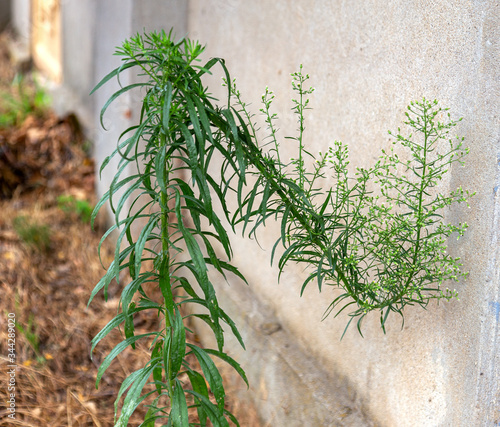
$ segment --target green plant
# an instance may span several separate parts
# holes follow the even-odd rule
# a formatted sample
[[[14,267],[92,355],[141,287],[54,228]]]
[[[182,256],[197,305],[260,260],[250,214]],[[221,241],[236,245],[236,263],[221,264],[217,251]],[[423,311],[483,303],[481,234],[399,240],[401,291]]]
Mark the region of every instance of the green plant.
[[[303,137],[310,89],[303,87],[308,78],[301,70],[293,75],[293,89],[299,94],[292,107],[298,118],[298,135],[290,138],[298,144],[298,158],[283,162],[272,108],[273,93],[266,89],[262,109],[269,132],[265,145],[259,146],[253,119],[229,75],[223,60],[215,57],[202,66],[196,64],[204,48],[188,39],[177,42],[163,32],[131,37],[117,52],[123,64],[104,77],[93,91],[133,66],[143,81],[122,87],[110,97],[101,110],[101,119],[111,103],[127,91],[141,89],[143,98],[139,123],[122,132],[117,148],[103,163],[101,171],[117,156],[117,171],[108,189],[93,211],[91,223],[103,205],[109,202],[116,223],[105,233],[98,248],[114,232],[116,236],[115,258],[93,291],[89,303],[103,289],[105,299],[113,279],[120,283],[121,271],[129,271],[131,280],[122,288],[120,311],[93,340],[92,349],[112,330],[123,324],[124,340],[107,355],[98,371],[96,387],[115,356],[142,339],[152,352],[149,364],[130,375],[122,384],[114,410],[126,392],[116,426],[125,426],[133,411],[147,397],[156,395],[142,426],[153,426],[156,419],[166,419],[166,426],[207,425],[207,418],[215,426],[228,426],[228,419],[238,422],[224,407],[225,392],[220,375],[211,357],[215,356],[230,364],[247,381],[241,366],[224,352],[224,323],[244,346],[236,326],[219,305],[208,272],[231,273],[245,280],[236,267],[230,264],[232,251],[222,219],[243,225],[243,233],[254,235],[270,216],[281,220],[281,234],[272,251],[281,243],[285,247],[278,264],[281,273],[289,261],[304,263],[314,269],[304,282],[302,290],[315,279],[320,291],[325,283],[341,289],[326,314],[352,307],[350,322],[357,317],[360,334],[362,320],[370,311],[379,310],[383,330],[390,311],[403,315],[404,306],[415,304],[425,307],[431,299],[453,298],[456,292],[440,289],[444,281],[460,277],[459,260],[446,254],[445,240],[454,232],[463,233],[467,225],[442,224],[442,209],[470,196],[460,188],[448,195],[439,194],[437,184],[452,164],[463,160],[462,142],[442,144],[456,123],[448,117],[446,122],[437,121],[444,111],[425,99],[410,106],[406,122],[421,139],[396,135],[396,141],[410,152],[406,161],[393,150],[386,152],[371,169],[358,169],[354,179],[347,176],[348,149],[339,142],[317,158],[306,150]],[[195,317],[207,323],[214,333],[218,349],[203,349],[186,341],[187,318]],[[228,94],[227,107],[218,107],[201,80],[218,63],[224,72]],[[154,310],[162,321],[161,329],[135,336],[134,317],[143,310]],[[231,214],[225,200],[233,193],[238,200],[239,208]],[[188,407],[197,408],[198,423],[189,423]],[[160,288],[162,300],[156,302],[151,293],[152,285]],[[335,179],[335,185],[326,193],[323,189],[325,179]],[[185,357],[193,354],[202,369],[190,365]],[[131,164],[138,173],[121,177]],[[253,185],[246,190],[246,177],[254,174]],[[221,169],[214,171],[212,164],[216,157]],[[225,253],[225,261],[216,252],[217,245]],[[314,168],[306,168],[306,160],[314,160]],[[231,98],[236,98],[236,107],[231,105]]]
[[[86,223],[90,223],[93,207],[88,201],[75,199],[75,197],[70,195],[62,195],[57,198],[59,208],[68,215],[74,213],[79,217],[82,222]]]
[[[37,331],[37,327],[34,321],[34,315],[31,313],[28,319],[28,323],[24,326],[16,321],[15,325],[17,330],[23,335],[24,335],[36,356],[38,363],[45,363],[46,359],[41,355],[40,350],[40,338]]]
[[[44,253],[49,251],[51,244],[49,226],[31,221],[26,216],[17,216],[13,222],[14,229],[22,241],[31,249]]]
[[[36,79],[33,79],[33,84],[28,84],[24,75],[17,73],[12,83],[12,88],[10,92],[2,93],[0,104],[0,128],[20,125],[26,118],[29,114],[42,115],[46,110],[50,101],[48,96],[41,86],[37,83]]]
[[[231,111],[214,105],[201,79],[218,63],[229,78],[223,60],[213,59],[202,66],[196,64],[204,48],[196,42],[184,40],[174,43],[169,35],[162,32],[130,38],[117,52],[123,59],[122,65],[104,77],[95,90],[128,68],[136,67],[144,81],[123,87],[110,97],[101,111],[101,118],[112,101],[127,91],[140,88],[144,95],[139,124],[124,131],[116,149],[103,163],[101,171],[113,157],[119,157],[118,169],[109,189],[95,207],[92,222],[100,208],[109,201],[116,222],[101,239],[116,231],[117,235],[115,258],[92,293],[89,303],[101,289],[107,298],[108,287],[114,277],[119,283],[121,270],[129,270],[131,280],[121,291],[121,312],[93,339],[92,350],[113,329],[124,323],[125,339],[105,358],[98,371],[96,386],[113,359],[123,350],[141,340],[146,341],[151,351],[151,360],[146,366],[132,374],[124,381],[116,402],[128,390],[116,426],[126,426],[131,414],[145,397],[157,393],[143,425],[153,426],[155,419],[166,419],[167,426],[188,426],[188,407],[196,407],[200,425],[205,426],[208,418],[214,426],[228,426],[228,419],[238,422],[224,407],[225,393],[221,377],[212,358],[216,357],[228,363],[247,381],[242,368],[223,351],[224,335],[222,324],[226,324],[243,346],[243,341],[234,323],[219,305],[208,272],[208,265],[223,276],[228,272],[243,278],[236,268],[229,263],[232,254],[228,236],[213,205],[217,201],[225,218],[230,217],[225,201],[231,178],[243,180],[246,166],[242,147]],[[217,342],[218,349],[203,349],[186,341],[186,320],[192,316],[206,322],[213,332]],[[154,310],[162,320],[162,329],[139,335],[134,334],[134,316],[142,310]],[[216,154],[224,158],[219,181],[208,170]],[[151,282],[159,286],[164,300],[156,302],[146,290]],[[120,177],[129,164],[135,164],[138,172],[130,176]],[[194,355],[202,370],[197,370],[187,362],[186,356]],[[220,246],[228,260],[219,259],[214,245]],[[143,390],[152,374],[153,382],[143,397]],[[140,225],[142,230],[135,239],[132,230]],[[183,315],[185,305],[191,305],[190,315]],[[181,257],[183,245],[189,257]],[[146,262],[152,263],[153,269],[144,268]],[[214,396],[215,404],[210,400],[209,389]]]
[[[471,194],[460,187],[449,194],[440,194],[438,185],[453,163],[462,163],[468,149],[463,148],[463,139],[450,140],[449,131],[458,124],[436,101],[412,102],[406,114],[406,125],[415,132],[407,137],[397,133],[392,150],[383,151],[379,161],[370,169],[358,168],[353,179],[348,176],[348,150],[340,141],[317,158],[306,150],[303,143],[304,111],[309,108],[307,96],[314,90],[303,86],[309,76],[302,74],[302,66],[299,72],[293,74],[293,89],[299,94],[293,108],[298,117],[298,136],[290,138],[298,142],[298,157],[286,164],[280,159],[277,132],[273,123],[277,118],[270,110],[274,94],[267,89],[262,99],[271,147],[264,156],[261,149],[248,150],[250,163],[256,166],[256,184],[240,203],[240,208],[233,217],[233,223],[243,222],[245,228],[252,221],[256,222],[249,234],[254,234],[270,215],[281,219],[281,234],[272,251],[282,242],[285,249],[279,261],[280,274],[288,262],[304,263],[314,268],[303,284],[301,294],[311,281],[316,280],[320,291],[325,283],[342,291],[333,301],[324,316],[338,308],[337,315],[348,307],[350,319],[344,331],[355,318],[361,335],[361,322],[370,311],[379,311],[381,326],[385,333],[385,323],[391,311],[402,316],[405,306],[417,304],[425,308],[431,299],[450,299],[457,296],[456,290],[442,289],[446,281],[457,281],[468,274],[460,272],[460,259],[451,257],[447,250],[446,241],[453,232],[462,236],[468,225],[464,223],[456,225],[443,223],[444,209],[455,203],[467,202]],[[231,91],[240,105],[240,110],[251,124],[251,117],[234,84]],[[323,190],[324,178],[333,179],[335,183],[327,192]],[[304,166],[305,157],[314,160],[314,168],[309,172]],[[256,141],[254,126],[248,129],[252,139]],[[254,205],[259,195],[261,204]],[[400,147],[407,151],[398,153]]]

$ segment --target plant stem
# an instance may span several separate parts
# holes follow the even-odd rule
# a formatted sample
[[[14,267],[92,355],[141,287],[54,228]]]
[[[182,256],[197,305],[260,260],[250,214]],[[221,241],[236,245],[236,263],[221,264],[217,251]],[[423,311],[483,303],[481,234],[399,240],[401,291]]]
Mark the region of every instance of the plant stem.
[[[317,246],[321,252],[325,253],[330,250],[318,237],[313,227],[307,219],[300,212],[297,206],[302,206],[304,203],[294,198],[292,201],[287,192],[274,177],[277,176],[281,176],[275,171],[270,172],[266,169],[269,167],[274,167],[274,165],[265,164],[262,160],[262,157],[258,151],[255,156],[254,151],[259,150],[257,146],[250,141],[247,141],[248,154],[252,157],[250,163],[254,165],[258,170],[262,174],[275,190],[285,205],[290,208],[290,213],[294,219],[298,221],[308,233],[311,237],[312,241],[311,243]],[[363,302],[353,290],[344,274],[337,265],[336,270],[338,276],[345,286],[349,294],[358,304],[363,305]]]
[[[299,171],[299,187],[303,190],[304,180],[303,155],[303,142],[304,122],[304,118],[303,111],[304,107],[303,102],[303,78],[301,74],[300,76],[299,85],[300,103],[298,107],[299,111]]]
[[[428,115],[427,117],[428,110],[427,106],[424,102],[422,113],[423,111],[423,126],[421,130],[424,134],[423,158],[422,169],[418,200],[416,228],[417,228],[416,235],[416,239],[412,263],[412,267],[416,264],[420,248],[421,240],[421,233],[423,221],[422,215],[423,205],[422,207],[427,165],[427,159],[428,141],[430,132],[427,128],[428,124]],[[410,274],[402,290],[393,298],[387,303],[382,306],[392,305],[395,302],[399,301],[407,291],[408,288],[415,275],[413,271]]]
[[[163,282],[165,291],[169,293],[171,288],[170,265],[169,242],[169,224],[168,217],[169,213],[168,206],[168,195],[166,191],[160,190],[161,192],[160,196],[161,200],[160,206],[161,212],[161,241],[162,249],[161,253],[162,261],[159,267],[159,281]],[[170,356],[173,331],[173,327],[170,319],[175,315],[169,311],[169,305],[165,297],[165,335],[170,334],[168,356]],[[168,362],[165,368],[166,379],[168,395],[172,400],[173,394],[173,387],[171,377],[171,358],[167,357]],[[165,163],[159,166],[165,169],[164,170],[165,182],[169,182],[169,167],[168,169]],[[160,150],[166,150],[166,136],[161,136]]]

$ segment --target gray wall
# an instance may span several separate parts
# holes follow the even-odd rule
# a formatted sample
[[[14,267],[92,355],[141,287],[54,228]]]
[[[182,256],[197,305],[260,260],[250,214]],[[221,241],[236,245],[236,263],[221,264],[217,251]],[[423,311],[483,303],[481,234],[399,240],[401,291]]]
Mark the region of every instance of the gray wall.
[[[31,15],[31,4],[30,0],[14,0],[11,4],[11,17],[12,25],[15,31],[22,41],[29,43],[30,36],[31,30],[30,31]]]
[[[208,46],[206,56],[223,56],[244,97],[257,114],[265,85],[277,93],[275,107],[281,118],[282,133],[293,133],[297,123],[290,111],[290,75],[302,63],[316,89],[307,118],[306,144],[310,151],[323,151],[337,139],[349,144],[353,166],[369,166],[390,142],[386,131],[402,125],[404,107],[413,99],[435,98],[465,120],[455,129],[471,149],[465,168],[453,167],[450,179],[443,183],[443,192],[461,185],[477,192],[469,209],[457,206],[447,213],[447,220],[469,222],[469,232],[459,241],[449,240],[449,252],[462,258],[470,277],[456,286],[461,300],[428,307],[428,311],[408,307],[403,331],[398,318],[391,321],[385,336],[379,328],[377,316],[369,316],[364,324],[364,340],[352,328],[340,342],[346,317],[319,320],[335,293],[327,289],[320,295],[312,286],[299,298],[304,271],[290,265],[278,285],[276,268],[269,266],[270,250],[280,230],[270,222],[258,243],[234,236],[235,261],[250,283],[249,288],[234,280],[218,284],[220,303],[235,318],[249,349],[243,353],[233,341],[227,347],[248,372],[251,390],[242,394],[255,400],[267,425],[280,426],[378,425],[387,426],[489,426],[500,422],[499,356],[500,214],[500,152],[498,111],[499,91],[499,7],[496,1],[339,0],[268,1],[218,0],[206,1],[114,0],[82,2],[71,0],[63,1],[63,29],[64,95],[59,98],[66,109],[78,110],[94,142],[98,162],[113,149],[119,133],[138,118],[134,95],[109,109],[104,121],[110,131],[104,133],[98,125],[98,110],[116,87],[108,85],[91,98],[87,96],[94,84],[120,61],[112,55],[115,46],[137,31],[174,27],[179,38],[187,33]],[[14,22],[22,35],[27,17],[17,12],[27,3],[15,1]],[[220,97],[219,76],[213,76],[211,90]],[[106,175],[98,190],[101,195],[111,177]],[[125,74],[122,83],[133,81],[133,76]],[[291,148],[285,155],[295,156]]]
[[[306,143],[311,151],[322,151],[337,138],[349,144],[353,166],[367,166],[373,163],[380,149],[389,145],[387,129],[394,130],[402,123],[404,108],[412,99],[437,98],[457,117],[463,116],[464,120],[456,129],[471,149],[466,168],[454,167],[449,181],[444,183],[443,191],[462,185],[477,192],[470,209],[458,207],[447,213],[447,220],[468,221],[470,229],[461,241],[450,240],[449,247],[453,256],[461,256],[471,276],[457,285],[461,300],[438,305],[432,303],[427,310],[407,308],[404,330],[400,330],[400,321],[395,316],[385,336],[380,329],[378,315],[369,316],[364,325],[365,339],[361,338],[354,328],[339,342],[347,319],[341,316],[320,322],[321,315],[335,294],[328,290],[319,295],[312,285],[302,299],[298,297],[304,273],[299,269],[289,268],[278,285],[276,268],[269,268],[269,253],[280,230],[270,224],[258,237],[264,251],[254,242],[235,237],[236,261],[249,281],[253,298],[268,307],[264,316],[270,316],[282,327],[277,333],[250,341],[246,355],[237,352],[251,372],[254,400],[278,402],[273,425],[306,425],[286,414],[286,409],[299,405],[290,388],[275,389],[269,373],[274,368],[274,376],[287,372],[287,350],[259,364],[261,353],[252,351],[261,338],[274,343],[273,337],[285,334],[290,343],[296,344],[351,393],[355,406],[360,407],[382,426],[484,426],[500,422],[499,383],[499,196],[500,157],[498,107],[499,95],[498,50],[499,12],[498,3],[493,1],[340,1],[211,1],[194,1],[190,1],[189,34],[208,44],[208,55],[224,57],[245,98],[256,110],[266,84],[278,93],[277,111],[283,118],[281,125],[283,132],[293,133],[296,123],[290,112],[290,74],[302,63],[316,89],[311,101],[314,109],[308,114]],[[230,288],[221,283],[219,291],[229,303],[236,302],[239,325],[249,325],[247,337],[255,337],[247,311],[256,303],[244,298],[243,286],[232,282]],[[272,399],[269,390],[280,395]],[[335,401],[335,393],[326,398]],[[273,407],[266,409],[270,418]]]
[[[114,150],[116,141],[123,130],[133,125],[138,118],[138,100],[135,94],[130,93],[111,105],[103,119],[105,130],[101,126],[99,120],[100,109],[113,92],[120,88],[116,80],[104,86],[90,97],[89,92],[102,78],[121,63],[120,57],[114,55],[116,48],[120,46],[125,39],[143,30],[150,31],[174,27],[183,35],[187,32],[186,3],[173,0],[108,0],[104,2],[93,0],[82,2],[78,0],[65,0],[61,5],[63,41],[62,45],[63,75],[64,85],[54,89],[54,107],[60,113],[71,111],[76,112],[87,133],[94,143],[94,153],[97,159],[102,160]],[[100,196],[105,192],[113,174],[113,167],[103,171],[103,180],[98,183],[97,191]],[[121,74],[120,80],[122,85],[130,84],[135,77],[128,71]]]

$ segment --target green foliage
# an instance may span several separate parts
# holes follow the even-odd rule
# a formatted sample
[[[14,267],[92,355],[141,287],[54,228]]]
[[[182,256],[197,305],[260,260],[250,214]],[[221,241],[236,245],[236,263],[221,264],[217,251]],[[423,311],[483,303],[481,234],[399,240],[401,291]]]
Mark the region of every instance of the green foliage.
[[[1,94],[0,107],[0,128],[20,125],[26,118],[29,114],[41,115],[45,112],[49,104],[49,98],[45,91],[37,84],[35,79],[31,85],[26,82],[26,77],[21,74],[17,74],[12,83],[12,88],[11,92]]]
[[[36,356],[37,362],[42,364],[46,362],[45,357],[41,355],[40,348],[40,338],[38,334],[37,327],[35,323],[35,319],[33,314],[30,314],[27,324],[24,326],[16,321],[15,325],[17,330],[25,337],[32,349]]]
[[[398,131],[391,149],[383,152],[378,162],[370,169],[358,168],[354,177],[348,177],[348,150],[340,141],[317,158],[303,148],[304,112],[308,107],[307,95],[312,93],[312,88],[304,89],[304,83],[309,78],[300,71],[292,75],[294,90],[299,94],[293,108],[298,117],[298,136],[291,138],[298,142],[298,158],[285,165],[279,157],[279,144],[274,121],[278,118],[269,111],[274,94],[267,89],[263,97],[263,111],[268,127],[271,147],[265,155],[261,150],[250,151],[249,163],[256,166],[257,183],[241,202],[239,210],[233,218],[233,223],[243,222],[245,227],[254,220],[250,235],[271,215],[281,219],[281,236],[274,247],[282,243],[285,249],[279,261],[280,274],[289,261],[303,263],[314,269],[303,282],[302,293],[310,282],[316,281],[320,292],[325,284],[342,290],[326,311],[325,317],[335,310],[339,313],[348,308],[350,318],[347,328],[354,318],[361,334],[361,321],[370,311],[379,311],[383,332],[388,316],[392,311],[402,316],[405,306],[417,304],[425,308],[431,299],[450,299],[457,296],[457,291],[442,287],[446,281],[456,281],[467,274],[460,271],[461,261],[448,255],[446,241],[453,233],[462,236],[468,225],[464,223],[456,225],[443,223],[444,209],[456,203],[466,202],[472,194],[459,188],[449,194],[440,194],[438,184],[454,163],[462,164],[468,150],[463,148],[463,138],[450,139],[449,132],[458,123],[435,101],[412,102],[408,109],[405,124],[415,133],[405,137]],[[251,118],[234,84],[231,91],[249,122]],[[310,172],[303,166],[306,156],[314,160],[314,169]],[[326,177],[336,183],[326,192],[323,188]],[[254,205],[258,195],[262,200],[257,209]]]
[[[68,195],[62,195],[57,198],[59,208],[68,215],[75,214],[79,217],[82,222],[86,223],[90,223],[92,213],[93,209],[92,205],[86,200],[77,200],[74,196]]]
[[[136,36],[126,41],[116,53],[123,58],[122,65],[104,77],[94,90],[134,66],[143,81],[120,88],[101,109],[101,120],[109,105],[118,97],[132,89],[140,89],[143,96],[140,123],[123,131],[116,150],[103,162],[101,171],[113,157],[119,158],[117,171],[109,189],[98,203],[92,215],[92,223],[103,204],[109,201],[116,222],[104,236],[103,241],[113,232],[117,233],[115,258],[91,295],[91,299],[102,289],[106,297],[111,279],[120,280],[120,271],[130,271],[131,281],[122,288],[121,311],[93,340],[93,348],[113,329],[124,323],[125,338],[106,358],[99,369],[97,384],[114,358],[128,346],[134,347],[138,340],[146,341],[151,348],[151,359],[148,365],[130,375],[124,382],[117,401],[127,392],[116,425],[125,427],[130,416],[143,398],[143,389],[152,374],[155,392],[159,397],[148,411],[148,426],[155,419],[167,419],[167,425],[188,426],[187,405],[197,407],[201,425],[206,425],[207,418],[215,425],[228,425],[227,417],[234,419],[224,408],[225,392],[221,377],[211,357],[215,356],[228,363],[246,380],[244,372],[234,360],[224,353],[224,323],[244,345],[234,323],[219,305],[208,271],[209,265],[224,277],[227,271],[243,277],[229,262],[232,254],[228,235],[213,207],[215,200],[222,208],[222,215],[229,218],[226,197],[231,179],[243,179],[246,166],[232,111],[215,106],[201,79],[214,65],[219,64],[229,79],[223,60],[213,59],[201,66],[196,63],[204,48],[191,40],[172,41],[171,35],[163,32]],[[186,321],[180,308],[189,304],[192,315],[207,323],[215,335],[218,348],[214,351],[186,344]],[[163,320],[161,330],[135,336],[133,317],[142,310],[154,310]],[[209,168],[216,154],[224,159],[218,180],[210,174]],[[147,293],[148,283],[157,283],[163,297],[161,302],[156,301]],[[190,354],[198,360],[201,371],[195,370],[186,360]],[[136,164],[138,172],[131,176],[121,177],[128,166]],[[223,251],[228,260],[218,259],[217,246]],[[143,267],[148,260],[155,266],[152,271]],[[141,229],[137,236],[132,235],[133,226]],[[216,405],[210,401],[209,390],[215,396]],[[168,401],[165,408],[159,403]]]
[[[312,269],[301,290],[315,280],[320,291],[327,285],[341,290],[325,314],[337,309],[337,314],[349,307],[351,320],[356,319],[361,334],[361,321],[370,311],[378,311],[383,330],[390,311],[402,315],[405,306],[417,304],[425,308],[431,299],[451,299],[457,292],[442,288],[445,281],[461,278],[459,259],[446,253],[446,239],[453,233],[463,234],[467,224],[443,224],[443,209],[470,197],[461,188],[447,195],[439,193],[439,182],[454,163],[463,163],[462,141],[453,142],[448,135],[457,122],[451,119],[436,103],[425,100],[410,104],[406,122],[416,136],[395,135],[395,148],[383,153],[377,164],[368,169],[358,169],[354,177],[348,176],[348,150],[339,142],[317,158],[304,148],[305,115],[313,88],[304,88],[308,77],[300,71],[292,75],[292,85],[298,96],[292,107],[298,119],[298,136],[288,137],[298,145],[298,157],[287,162],[282,160],[275,115],[271,111],[274,94],[266,88],[261,109],[270,132],[260,147],[252,119],[221,58],[214,58],[201,66],[197,63],[204,47],[187,39],[175,42],[163,32],[131,37],[117,52],[123,63],[101,80],[94,91],[132,67],[142,80],[118,89],[101,109],[101,119],[111,103],[130,90],[140,90],[143,97],[139,123],[123,131],[114,152],[104,160],[101,171],[116,157],[118,168],[109,188],[92,212],[91,224],[104,204],[109,202],[115,221],[100,242],[115,232],[116,246],[114,259],[92,293],[89,302],[102,290],[106,299],[113,278],[122,286],[119,313],[93,338],[92,349],[111,331],[123,324],[124,340],[107,355],[98,371],[96,386],[114,359],[126,348],[144,340],[152,351],[149,363],[129,376],[123,383],[115,403],[116,426],[125,426],[137,406],[152,393],[156,395],[143,425],[153,426],[155,420],[165,419],[167,426],[208,425],[227,426],[236,419],[224,409],[225,389],[213,356],[228,363],[247,381],[244,370],[224,352],[224,325],[244,344],[235,324],[220,307],[208,271],[225,276],[228,271],[245,280],[236,267],[230,264],[232,251],[223,220],[242,225],[244,234],[253,235],[272,216],[281,222],[281,234],[272,251],[282,244],[284,249],[278,263],[280,274],[289,262],[303,263]],[[186,342],[185,306],[189,306],[189,315],[205,322],[214,333],[218,349],[203,349]],[[223,69],[228,92],[227,107],[218,107],[201,80],[217,64]],[[161,329],[136,336],[133,317],[143,310],[153,310],[162,320]],[[230,214],[225,200],[232,194],[238,199],[238,209]],[[154,284],[161,290],[162,300],[156,302],[148,291]],[[197,409],[199,424],[188,423],[189,407]],[[122,285],[120,272],[129,271],[131,280]],[[246,187],[245,174],[254,175],[253,185]],[[198,370],[187,362],[188,355],[197,359]],[[334,180],[334,185],[325,192],[325,180]],[[215,157],[220,170],[212,170]],[[312,169],[305,167],[311,159],[315,163]],[[400,158],[399,146],[407,151]],[[131,169],[138,172],[121,177]],[[126,395],[119,411],[121,396]]]
[[[50,230],[48,226],[43,224],[39,224],[30,220],[24,216],[19,216],[14,218],[13,225],[15,230],[19,237],[29,248],[38,252],[45,253],[49,251],[51,245]]]

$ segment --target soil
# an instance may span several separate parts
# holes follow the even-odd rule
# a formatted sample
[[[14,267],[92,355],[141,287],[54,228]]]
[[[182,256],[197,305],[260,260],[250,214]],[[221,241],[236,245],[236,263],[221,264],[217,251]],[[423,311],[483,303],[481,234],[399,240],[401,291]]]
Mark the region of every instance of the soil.
[[[79,130],[75,116],[57,117],[48,109],[39,110],[35,108],[13,126],[0,128],[0,364],[3,378],[7,378],[11,365],[16,365],[11,392],[2,380],[0,391],[0,401],[8,403],[11,393],[15,393],[15,421],[8,417],[7,407],[0,405],[0,425],[39,426],[114,426],[114,403],[121,383],[129,374],[145,365],[150,358],[148,347],[138,345],[135,350],[128,348],[116,358],[104,375],[97,390],[95,386],[97,370],[104,358],[123,337],[121,331],[115,330],[97,346],[90,358],[91,340],[116,314],[118,307],[119,284],[112,284],[107,302],[100,292],[87,308],[87,303],[92,290],[105,271],[102,265],[109,265],[113,249],[105,242],[99,260],[97,247],[104,230],[103,218],[98,217],[94,232],[88,222],[88,208],[96,203],[94,188],[95,180],[94,161],[89,154],[89,144]],[[242,427],[259,426],[255,408],[232,397],[243,385],[227,377],[228,409],[236,415]],[[15,96],[11,83],[16,71],[9,61],[6,34],[0,37],[0,93]],[[135,321],[136,334],[157,330],[158,320],[154,314],[144,311]],[[15,343],[9,347],[8,319],[14,317],[16,322]],[[143,421],[145,408],[136,411],[128,424],[137,426]],[[35,91],[31,78],[27,75],[27,90]],[[195,334],[191,334],[189,340],[199,343]],[[8,360],[13,353],[16,359]]]

